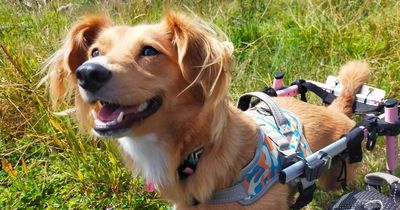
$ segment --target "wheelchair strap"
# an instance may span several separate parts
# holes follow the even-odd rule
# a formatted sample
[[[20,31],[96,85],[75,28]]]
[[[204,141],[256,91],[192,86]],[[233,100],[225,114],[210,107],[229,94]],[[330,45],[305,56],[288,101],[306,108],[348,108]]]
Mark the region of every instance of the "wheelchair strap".
[[[384,183],[385,182],[390,185],[390,195],[395,198],[400,199],[400,178],[397,177],[387,173],[377,172],[373,172],[375,173],[370,173],[365,176],[364,179],[365,183],[371,186],[375,187],[379,189]]]
[[[303,80],[299,80],[293,83],[292,84],[292,85],[296,85],[298,86],[298,90],[302,101],[307,102],[306,96],[305,95],[307,91],[310,91],[317,95],[325,104],[331,104],[337,97],[332,93],[328,92],[314,83],[305,81]],[[378,112],[382,111],[383,106],[382,105],[376,106],[363,103],[356,101],[355,102],[352,108],[354,112],[354,113],[361,114],[369,113]]]

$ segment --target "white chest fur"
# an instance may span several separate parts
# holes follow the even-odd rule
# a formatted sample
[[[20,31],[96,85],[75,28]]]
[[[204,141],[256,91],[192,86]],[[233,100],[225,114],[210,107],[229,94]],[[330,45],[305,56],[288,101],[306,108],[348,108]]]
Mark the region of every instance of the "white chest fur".
[[[167,178],[167,174],[168,157],[165,150],[163,145],[159,142],[155,134],[148,134],[148,135],[137,137],[124,137],[117,139],[122,149],[133,159],[135,163],[140,165],[141,171],[141,175],[149,181],[153,183],[157,186],[159,186],[169,181]]]

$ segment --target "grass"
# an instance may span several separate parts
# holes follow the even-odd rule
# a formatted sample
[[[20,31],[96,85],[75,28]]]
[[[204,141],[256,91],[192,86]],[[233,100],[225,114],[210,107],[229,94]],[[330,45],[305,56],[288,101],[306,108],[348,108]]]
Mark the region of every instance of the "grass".
[[[133,2],[77,0],[67,1],[28,1],[10,1],[0,0],[0,156],[1,160],[0,179],[0,209],[169,209],[171,205],[154,194],[145,192],[140,180],[130,178],[129,174],[123,167],[111,142],[98,141],[80,133],[73,119],[55,116],[51,109],[44,87],[36,87],[42,76],[40,66],[59,46],[68,29],[81,15],[93,13],[104,13],[110,16],[118,23],[131,24],[156,21],[161,17],[164,3],[160,1],[137,1]],[[278,0],[264,1],[201,1],[171,1],[172,7],[186,11],[190,10],[207,20],[212,22],[226,32],[234,44],[236,61],[230,92],[234,100],[242,93],[252,90],[258,90],[267,85],[271,85],[273,72],[280,70],[286,72],[286,82],[302,78],[323,81],[327,75],[336,74],[340,65],[351,59],[365,59],[371,64],[372,74],[369,84],[386,90],[388,97],[397,97],[400,89],[400,4],[397,0],[367,1],[359,0],[341,1],[337,0],[295,1]],[[355,188],[362,189],[362,175],[370,171],[384,171],[384,148],[381,143],[376,150],[365,154]],[[307,209],[326,209],[341,194],[319,191]]]

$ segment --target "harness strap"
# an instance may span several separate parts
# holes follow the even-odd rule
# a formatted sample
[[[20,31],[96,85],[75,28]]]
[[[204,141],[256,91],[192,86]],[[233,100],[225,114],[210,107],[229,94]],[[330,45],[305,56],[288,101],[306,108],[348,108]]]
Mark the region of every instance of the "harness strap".
[[[275,121],[279,128],[282,134],[288,137],[292,136],[292,132],[291,130],[288,126],[288,121],[281,111],[277,104],[273,101],[271,97],[262,92],[252,92],[244,94],[239,98],[239,100],[237,106],[237,107],[243,111],[246,111],[250,106],[251,98],[254,97],[258,98],[268,106],[269,110],[273,116]]]
[[[239,202],[249,196],[248,192],[243,185],[242,180],[240,180],[232,186],[224,189],[219,190],[213,193],[212,197],[206,202],[209,204],[221,204],[233,202]],[[257,164],[262,154],[262,147],[264,135],[263,136],[262,131],[258,133],[259,137],[256,150],[253,158],[250,163],[249,163],[242,169],[240,173],[240,177],[243,177],[243,175],[249,173]]]
[[[248,195],[246,190],[241,183],[228,188],[226,188],[222,190],[217,191],[213,193],[212,198],[207,201],[207,204],[222,204],[226,203],[237,202],[242,199],[246,198]]]
[[[270,136],[272,141],[277,145],[279,153],[282,157],[282,166],[285,167],[290,164],[290,163],[296,155],[296,150],[289,147],[291,146],[289,141],[292,137],[293,133],[292,129],[288,126],[288,119],[284,115],[278,105],[274,102],[272,98],[263,92],[251,92],[245,94],[240,97],[237,105],[240,110],[246,111],[250,106],[252,97],[256,97],[259,100],[265,103],[269,109],[266,109],[262,107],[258,107],[258,111],[262,114],[266,115],[272,115],[275,122],[279,129],[280,133],[275,133]]]
[[[253,158],[250,163],[249,163],[241,170],[240,175],[241,179],[232,186],[224,189],[219,190],[213,193],[212,197],[205,203],[210,204],[222,204],[234,202],[237,202],[243,205],[247,205],[251,204],[254,200],[246,200],[251,196],[249,192],[244,185],[243,179],[245,175],[250,173],[258,164],[260,159],[263,154],[262,147],[264,140],[264,135],[260,129],[259,136],[256,150]],[[278,177],[271,179],[270,181],[255,198],[255,201],[267,191],[272,184],[276,183]]]

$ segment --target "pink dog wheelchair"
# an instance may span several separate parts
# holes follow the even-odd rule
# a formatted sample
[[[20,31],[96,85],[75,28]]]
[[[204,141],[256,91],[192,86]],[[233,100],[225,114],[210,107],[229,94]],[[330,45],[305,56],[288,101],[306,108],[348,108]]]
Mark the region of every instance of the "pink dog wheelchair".
[[[348,159],[350,164],[362,161],[362,145],[364,140],[366,140],[366,149],[370,151],[374,149],[378,136],[384,136],[386,148],[386,173],[372,173],[365,176],[366,190],[359,192],[351,192],[343,196],[331,209],[400,209],[400,179],[395,176],[398,163],[398,137],[400,133],[400,118],[399,113],[400,107],[398,102],[395,98],[386,99],[384,90],[379,89],[364,85],[359,93],[353,106],[354,113],[363,116],[362,120],[358,122],[352,130],[340,139],[307,157],[288,166],[281,171],[279,175],[279,181],[284,184],[293,183],[297,185],[300,193],[292,209],[300,209],[309,203],[312,199],[316,186],[314,181],[330,168],[330,164],[333,159],[341,159],[344,166],[345,163],[344,158]],[[283,81],[284,73],[276,73],[272,87],[265,88],[263,92],[271,96],[279,97],[282,96],[296,96],[300,95],[300,100],[307,101],[306,92],[314,92],[325,104],[329,104],[340,94],[342,87],[337,78],[332,76],[327,77],[326,83],[322,83],[313,81],[297,80],[289,86],[285,86]],[[343,167],[342,172],[338,179],[342,184],[342,188],[346,188],[346,167]],[[381,193],[381,186],[386,182],[390,184],[389,196],[386,196]],[[256,99],[253,104],[259,103]]]

